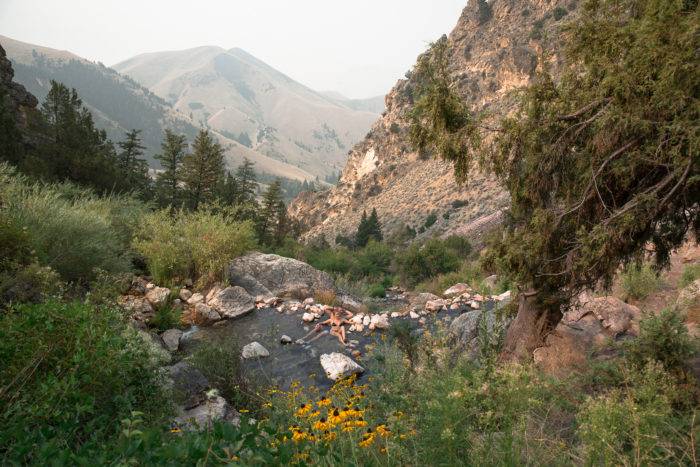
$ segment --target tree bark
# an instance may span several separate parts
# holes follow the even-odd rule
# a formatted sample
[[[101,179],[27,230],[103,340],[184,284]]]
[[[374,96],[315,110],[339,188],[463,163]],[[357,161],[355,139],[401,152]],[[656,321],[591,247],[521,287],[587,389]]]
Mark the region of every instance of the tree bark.
[[[506,336],[501,356],[502,360],[525,362],[532,360],[533,351],[544,344],[544,340],[548,333],[552,331],[562,318],[561,312],[544,307],[538,302],[536,292],[530,291],[525,293],[520,293],[518,297],[518,311],[516,317],[509,327]]]

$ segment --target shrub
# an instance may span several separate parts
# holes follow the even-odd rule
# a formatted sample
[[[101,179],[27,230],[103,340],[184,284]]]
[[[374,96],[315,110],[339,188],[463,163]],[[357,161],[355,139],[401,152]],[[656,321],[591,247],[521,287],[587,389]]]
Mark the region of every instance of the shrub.
[[[661,283],[657,273],[647,264],[640,265],[638,264],[627,265],[621,274],[621,286],[623,290],[625,300],[632,299],[642,300],[655,291],[660,287]]]
[[[114,422],[129,416],[133,410],[142,412],[154,423],[159,423],[170,411],[170,407],[146,345],[128,332],[120,312],[109,308],[97,309],[85,304],[48,302],[44,304],[22,306],[0,318],[0,358],[4,364],[0,366],[0,381],[4,382],[0,395],[0,459],[22,464],[40,462],[63,450],[76,453],[86,444],[109,441],[118,435],[119,426]],[[54,457],[52,462],[63,463]]]
[[[699,278],[700,278],[700,264],[690,264],[685,266],[680,279],[679,286],[681,288],[685,288]]]
[[[369,277],[374,278],[383,275],[389,271],[392,259],[394,254],[390,247],[383,243],[372,240],[362,249],[356,252],[350,273],[356,278]]]
[[[316,303],[332,306],[336,306],[338,303],[336,293],[332,290],[319,290],[315,292],[314,297]]]
[[[15,233],[22,232],[23,240],[17,245],[28,245],[40,266],[49,266],[66,281],[86,285],[92,277],[94,269],[98,268],[111,273],[127,272],[131,269],[131,253],[129,249],[130,229],[142,205],[132,198],[119,196],[99,198],[89,191],[75,188],[71,185],[47,185],[29,182],[23,177],[16,175],[3,164],[0,169],[0,214],[8,222],[1,230],[6,234],[11,228]]]
[[[558,6],[553,11],[553,16],[556,21],[560,20],[568,14],[568,10],[564,7]]]
[[[353,261],[352,254],[345,248],[329,249],[331,248],[317,249],[311,249],[306,255],[307,262],[314,267],[321,270],[334,274],[346,274],[350,269]]]
[[[17,268],[13,270],[0,272],[0,306],[24,303],[39,303],[51,297],[58,298],[63,294],[65,286],[60,279],[59,275],[49,267],[43,267],[35,263],[26,266]]]
[[[367,293],[369,297],[376,298],[382,298],[386,296],[386,291],[384,285],[380,284],[373,284],[368,288]]]
[[[233,258],[241,255],[255,246],[253,226],[250,222],[237,222],[229,220],[222,215],[206,211],[199,211],[192,213],[179,212],[173,218],[166,209],[144,217],[138,237],[134,243],[136,250],[144,256],[150,272],[156,281],[163,284],[171,284],[175,281],[189,277],[196,278],[201,285],[205,285],[215,280],[223,278],[225,268]]]
[[[180,309],[174,307],[169,303],[161,305],[155,312],[155,316],[148,322],[150,327],[158,332],[163,332],[169,329],[177,328],[181,326],[181,319],[182,313]]]
[[[695,350],[682,316],[675,308],[666,308],[657,315],[651,314],[644,317],[640,323],[639,337],[626,343],[628,358],[638,367],[642,367],[650,362],[658,361],[669,371],[678,371],[685,368],[688,360],[693,354]]]
[[[459,236],[455,235],[451,235],[444,240],[444,244],[445,248],[451,249],[459,257],[464,259],[468,257],[472,251],[472,247],[469,241],[464,237]]]
[[[459,267],[460,262],[458,257],[452,249],[445,248],[443,241],[436,239],[432,239],[427,241],[424,245],[413,244],[403,252],[397,253],[396,260],[397,272],[403,282],[411,285],[443,273],[454,271]]]
[[[225,399],[235,407],[248,407],[257,400],[249,382],[244,378],[241,365],[241,350],[237,340],[228,338],[204,342],[199,345],[190,358],[192,365],[201,371],[213,387],[217,388]]]
[[[433,213],[429,214],[424,223],[425,230],[426,229],[427,229],[434,225],[437,220],[437,216],[436,213]]]

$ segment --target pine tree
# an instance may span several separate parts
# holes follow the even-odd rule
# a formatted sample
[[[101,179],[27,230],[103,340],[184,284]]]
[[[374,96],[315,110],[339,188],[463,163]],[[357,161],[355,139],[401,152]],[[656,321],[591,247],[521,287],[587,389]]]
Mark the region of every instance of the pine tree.
[[[196,138],[192,148],[192,152],[184,157],[182,169],[182,178],[189,201],[190,207],[195,210],[202,204],[213,200],[215,196],[217,187],[224,174],[224,168],[223,149],[218,142],[214,141],[207,130],[201,129]]]
[[[123,150],[117,156],[117,163],[121,173],[122,179],[129,190],[139,191],[146,196],[150,187],[150,179],[148,175],[148,164],[143,158],[145,146],[143,146],[140,137],[141,130],[132,129],[126,133],[126,139],[117,145]]]
[[[156,181],[156,190],[159,203],[164,206],[176,207],[182,205],[182,188],[180,187],[181,177],[181,169],[187,145],[185,136],[176,134],[166,128],[163,142],[161,146],[161,153],[155,156],[155,159],[160,161],[163,171],[158,174]]]
[[[254,169],[254,163],[245,157],[243,162],[237,169],[235,177],[236,188],[235,195],[235,200],[234,204],[243,204],[256,203],[256,194],[258,189],[258,185]]]
[[[282,199],[281,184],[279,180],[276,180],[270,184],[263,197],[261,211],[258,217],[257,231],[260,242],[269,246],[279,239],[278,235],[284,230],[284,225],[280,225],[280,222],[284,223],[286,220],[286,207]]]
[[[381,229],[381,225],[379,221],[377,213],[374,207],[371,214],[367,220],[367,230],[368,240],[373,239],[378,242],[381,242],[383,239],[383,235]]]
[[[114,148],[103,130],[96,130],[91,113],[84,107],[75,89],[70,90],[63,84],[51,80],[51,87],[40,110],[40,117],[34,130],[42,134],[36,149],[32,155],[34,167],[29,167],[29,171],[47,179],[67,180],[95,188],[99,192],[120,191],[129,189],[118,170]]]
[[[366,246],[369,240],[369,225],[367,216],[366,211],[363,211],[360,222],[357,229],[355,237],[355,246],[359,248]]]
[[[224,205],[232,206],[237,204],[237,183],[230,171],[227,171],[224,179],[221,183],[221,187],[219,191],[219,198]]]

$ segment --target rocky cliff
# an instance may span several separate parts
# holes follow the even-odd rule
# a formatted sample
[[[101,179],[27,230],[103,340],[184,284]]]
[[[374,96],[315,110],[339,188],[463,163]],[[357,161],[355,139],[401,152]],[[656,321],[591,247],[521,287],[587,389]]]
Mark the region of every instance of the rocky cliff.
[[[338,233],[346,235],[354,231],[364,210],[376,208],[386,233],[406,225],[420,232],[429,218],[438,218],[422,235],[459,233],[477,240],[492,226],[500,222],[502,209],[507,203],[507,195],[494,179],[474,171],[465,185],[459,186],[455,181],[451,165],[427,155],[419,155],[411,146],[408,135],[409,126],[408,113],[412,104],[412,80],[409,72],[406,79],[400,80],[386,97],[386,111],[374,125],[364,140],[352,149],[338,185],[330,191],[302,194],[290,205],[290,215],[301,223],[306,241],[323,235],[332,243]],[[511,108],[513,90],[529,83],[536,73],[542,51],[556,52],[556,31],[575,9],[576,0],[470,0],[454,29],[447,38],[450,48],[450,72],[463,96],[475,109],[487,111],[494,122]],[[555,71],[558,59],[555,53],[549,58]]]
[[[26,124],[25,117],[27,109],[34,109],[38,104],[36,97],[27,91],[24,86],[13,81],[14,73],[10,60],[7,58],[5,50],[0,45],[0,87],[5,93],[6,104],[16,116],[15,120],[21,124]]]

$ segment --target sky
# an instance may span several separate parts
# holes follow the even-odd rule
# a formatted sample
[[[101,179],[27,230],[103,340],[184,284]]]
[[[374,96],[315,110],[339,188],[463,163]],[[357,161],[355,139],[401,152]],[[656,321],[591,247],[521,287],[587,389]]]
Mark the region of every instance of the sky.
[[[0,0],[0,34],[29,43],[69,51],[93,61],[100,61],[109,66],[141,53],[184,49],[206,45],[216,45],[227,49],[239,47],[303,84],[320,91],[336,91],[352,98],[362,98],[386,94],[415,62],[416,58],[428,45],[455,26],[467,0],[134,0]]]

